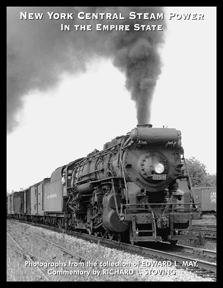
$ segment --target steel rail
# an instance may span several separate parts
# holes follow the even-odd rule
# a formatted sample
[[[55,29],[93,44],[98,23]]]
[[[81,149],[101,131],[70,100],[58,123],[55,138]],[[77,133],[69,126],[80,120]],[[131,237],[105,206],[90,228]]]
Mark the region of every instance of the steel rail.
[[[37,225],[37,226],[55,231],[56,232],[64,232],[69,235],[75,236],[80,238],[83,239],[108,245],[112,245],[113,248],[121,249],[130,251],[132,252],[144,254],[144,255],[149,256],[159,257],[163,259],[175,261],[179,263],[185,263],[185,261],[193,261],[191,262],[197,261],[197,267],[209,271],[216,273],[217,267],[216,263],[214,263],[198,259],[188,257],[167,252],[154,249],[135,245],[125,243],[118,241],[108,239],[88,234],[85,234],[71,230],[62,230],[58,228],[46,225],[47,224],[39,224],[41,225]]]
[[[194,225],[191,231],[194,235],[199,236],[201,236],[206,239],[211,239],[216,240],[217,236],[217,234],[216,229],[211,229],[205,228],[201,229],[200,227],[196,227]],[[184,234],[187,234],[188,232],[189,231],[184,231]]]
[[[203,269],[216,273],[217,267],[216,263],[206,261],[198,259],[186,257],[187,256],[177,255],[175,254],[150,248],[134,245],[129,244],[117,241],[99,237],[91,235],[86,234],[82,234],[72,231],[67,230],[68,234],[78,236],[87,240],[99,241],[99,243],[109,245],[115,245],[117,249],[118,248],[126,250],[133,252],[145,254],[146,256],[150,256],[159,257],[163,259],[165,259],[175,261],[179,263],[185,263],[185,261],[197,261],[197,267]],[[212,253],[211,251],[210,254]]]
[[[188,252],[186,253],[201,255],[199,256],[207,257],[215,259],[217,258],[217,254],[216,250],[211,250],[205,249],[198,247],[189,246],[180,244],[176,244],[175,246],[170,246],[172,245],[168,242],[162,241],[164,242],[160,242],[161,246],[163,243],[169,249],[173,248],[171,249],[177,248],[176,253],[178,249],[180,253]]]
[[[178,262],[182,264],[183,263],[186,261],[192,261],[192,262],[196,260],[197,262],[197,267],[216,273],[216,269],[217,267],[216,263],[213,263],[206,261],[203,260],[186,257],[181,255],[177,255],[175,254],[162,251],[155,250],[150,248],[146,248],[140,249],[143,247],[135,246],[137,247],[132,246],[135,248],[129,247],[130,250],[140,252],[147,254],[145,255],[151,255],[160,257],[166,259]]]
[[[23,253],[29,260],[30,261],[34,263],[33,259],[26,253],[25,249],[20,246],[15,239],[11,236],[9,232],[7,232],[7,234],[10,238],[16,245],[22,252],[23,250]],[[50,281],[49,279],[37,265],[36,267],[38,271],[39,271],[46,281]]]
[[[83,262],[87,262],[88,260],[82,256],[78,254],[72,252],[67,249],[67,248],[60,245],[59,244],[47,239],[40,236],[35,233],[32,234],[39,238],[59,248],[68,254],[72,256],[78,260],[78,261]]]
[[[193,224],[192,227],[198,228],[211,229],[215,229],[216,231],[217,225],[215,224],[210,224],[212,225],[206,224]]]
[[[120,242],[112,240],[112,242],[117,242],[117,247],[124,249],[126,249],[133,252],[140,253],[144,254],[148,256],[161,257],[159,258],[175,261],[179,263],[185,263],[189,261],[193,261],[191,262],[197,261],[197,267],[209,271],[216,273],[216,267],[217,267],[216,263],[214,263],[198,259],[186,257],[187,256],[178,255],[171,253],[154,249],[150,248],[143,247]],[[102,242],[108,244],[109,244],[108,239],[103,239]]]
[[[183,245],[178,245],[180,244],[176,245],[176,247],[183,248],[185,252],[187,252],[197,254],[208,257],[213,258],[217,258],[217,252],[215,250],[211,250],[195,247]]]

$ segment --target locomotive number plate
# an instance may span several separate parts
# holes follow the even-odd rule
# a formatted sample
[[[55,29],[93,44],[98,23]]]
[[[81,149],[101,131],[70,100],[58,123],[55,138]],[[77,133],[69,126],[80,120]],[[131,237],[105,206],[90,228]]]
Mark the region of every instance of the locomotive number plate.
[[[154,174],[153,176],[152,174],[152,179],[155,180],[166,180],[166,174],[159,174],[161,175]]]

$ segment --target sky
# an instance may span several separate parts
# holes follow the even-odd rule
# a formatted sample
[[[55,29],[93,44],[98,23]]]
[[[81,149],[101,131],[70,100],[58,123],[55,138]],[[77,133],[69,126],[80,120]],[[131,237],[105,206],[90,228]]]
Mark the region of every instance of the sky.
[[[15,116],[19,124],[13,132],[7,135],[7,190],[14,191],[25,188],[49,176],[56,168],[86,155],[96,149],[101,150],[105,142],[131,131],[137,124],[135,102],[131,100],[130,93],[125,87],[126,76],[113,65],[110,59],[103,57],[97,57],[86,63],[86,70],[73,74],[63,72],[60,76],[60,81],[45,91],[34,89],[27,92],[22,98],[23,104]],[[155,127],[164,127],[176,128],[182,132],[182,144],[184,148],[186,158],[194,157],[206,166],[206,171],[211,174],[216,174],[216,7],[165,7],[165,17],[167,24],[167,30],[165,34],[165,42],[160,50],[162,65],[162,72],[159,77],[152,98],[150,123]],[[202,20],[184,20],[182,14],[186,13],[200,13],[204,15]],[[169,13],[176,13],[174,18],[169,19]]]

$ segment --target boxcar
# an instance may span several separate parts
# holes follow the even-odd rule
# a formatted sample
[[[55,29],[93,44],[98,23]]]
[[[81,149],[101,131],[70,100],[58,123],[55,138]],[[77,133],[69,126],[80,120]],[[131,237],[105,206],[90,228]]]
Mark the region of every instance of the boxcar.
[[[30,196],[31,202],[31,215],[35,215],[37,214],[38,198],[38,187],[37,189],[38,184],[39,183],[35,184],[32,186],[31,187],[31,193],[30,191],[31,198]]]
[[[50,178],[44,178],[41,182],[37,184],[37,214],[41,216],[45,215],[44,214],[44,199],[45,187],[47,187],[50,181]]]
[[[8,211],[7,211],[9,215],[14,214],[13,203],[13,194],[11,194],[7,196],[8,200],[7,201]]]
[[[24,195],[23,193],[24,201],[24,213],[27,215],[33,215],[44,216],[44,211],[43,207],[44,199],[44,187],[46,183],[50,181],[50,179],[49,178],[45,178],[42,181],[35,184],[24,190]]]
[[[31,189],[30,187],[25,190],[24,191],[24,213],[27,215],[31,215]]]
[[[44,212],[51,213],[62,213],[63,211],[63,188],[61,180],[62,178],[62,174],[64,166],[57,168],[51,175],[51,177],[50,182],[46,182],[44,186]]]
[[[15,192],[13,195],[13,204],[14,214],[23,214],[24,208],[24,204],[23,191],[19,192]]]
[[[10,211],[10,195],[7,195],[6,200],[7,198],[6,202],[7,200],[7,213],[8,215],[11,214]]]
[[[196,203],[199,203],[202,213],[211,213],[216,212],[216,187],[195,187],[193,188],[193,192],[194,198]]]

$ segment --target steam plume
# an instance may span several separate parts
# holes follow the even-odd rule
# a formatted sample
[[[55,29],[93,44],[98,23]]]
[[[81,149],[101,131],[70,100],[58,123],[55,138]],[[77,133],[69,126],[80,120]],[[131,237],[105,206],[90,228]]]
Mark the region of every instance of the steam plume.
[[[60,77],[63,72],[74,73],[85,70],[87,62],[95,57],[109,57],[113,62],[114,66],[121,70],[126,76],[126,87],[131,93],[131,97],[136,104],[138,124],[148,123],[150,114],[149,106],[151,102],[152,96],[158,77],[161,72],[161,63],[158,48],[163,41],[163,31],[136,31],[132,28],[135,23],[148,25],[161,24],[165,30],[164,20],[159,20],[129,19],[129,13],[133,11],[145,13],[163,13],[162,8],[136,7],[86,7],[82,8],[78,7],[10,7],[7,12],[7,130],[9,133],[14,130],[17,124],[14,116],[22,106],[22,97],[34,89],[43,91],[48,89],[57,83]],[[102,19],[96,20],[82,20],[78,19],[77,15],[79,11],[94,13],[121,13],[125,19],[111,20]],[[95,27],[97,23],[106,24],[130,25],[130,31],[96,31]],[[49,20],[47,12],[66,13],[73,13],[74,19],[70,20]],[[42,20],[19,20],[20,12],[44,13]],[[87,25],[92,25],[92,31],[76,31],[73,27],[74,24]],[[66,24],[71,26],[70,31],[61,31],[60,27],[61,23]]]

